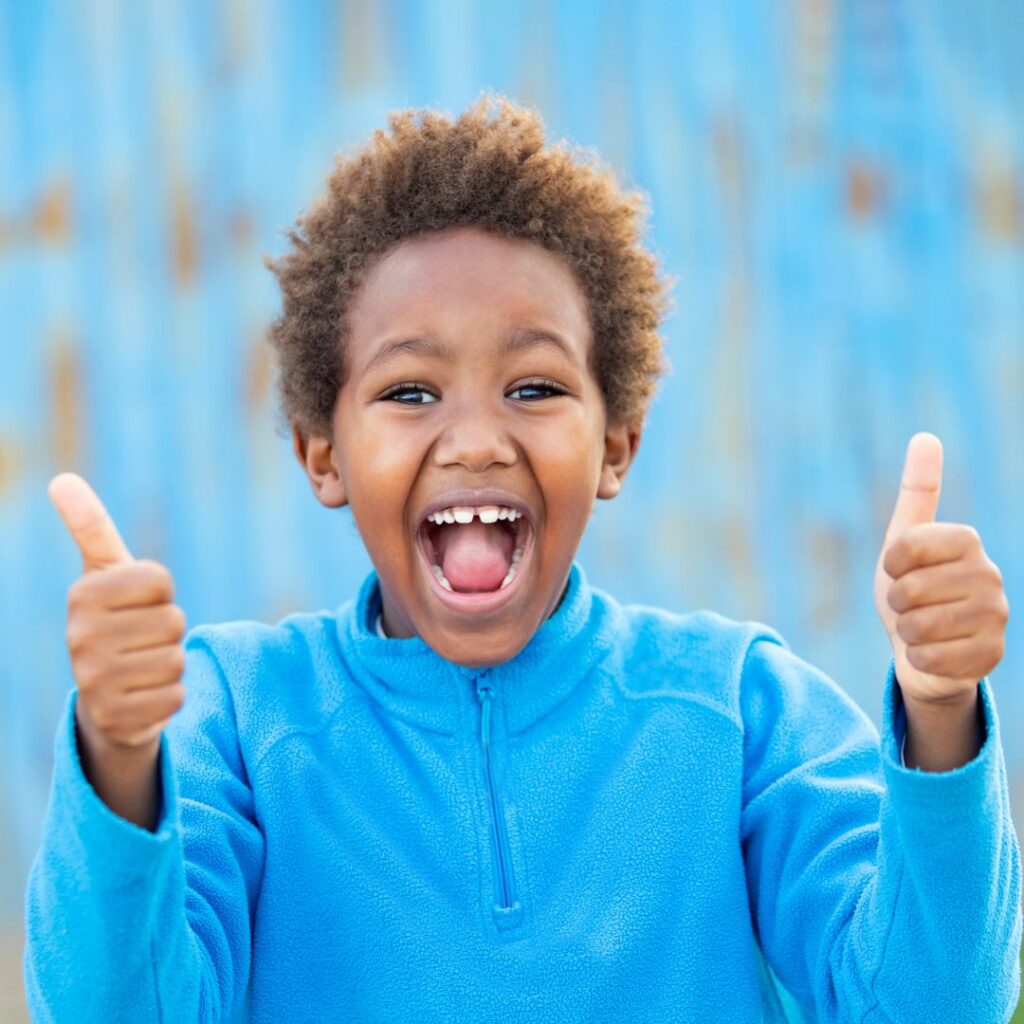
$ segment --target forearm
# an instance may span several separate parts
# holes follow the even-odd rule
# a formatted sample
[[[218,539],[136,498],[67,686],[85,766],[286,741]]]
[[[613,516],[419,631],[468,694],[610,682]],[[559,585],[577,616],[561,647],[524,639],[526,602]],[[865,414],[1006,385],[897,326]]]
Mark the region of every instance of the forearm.
[[[26,893],[26,947],[23,961],[26,995],[33,1020],[91,1022],[151,1020],[194,1021],[217,1019],[213,1008],[229,1005],[218,993],[213,966],[222,950],[201,951],[201,940],[186,912],[186,875],[178,799],[168,758],[158,759],[158,790],[163,796],[162,812],[152,831],[143,829],[111,810],[86,778],[78,754],[72,691],[58,730],[53,781],[40,845],[30,871]]]
[[[885,793],[881,806],[876,875],[851,922],[851,944],[837,947],[837,965],[846,962],[851,948],[863,951],[877,1008],[867,1021],[955,1020],[959,1022],[1006,1020],[1019,992],[1019,950],[1021,934],[1021,868],[1019,848],[1013,828],[998,722],[987,679],[978,687],[982,745],[957,771],[910,771],[898,761],[898,709],[901,693],[891,668],[882,735]]]
[[[942,772],[961,767],[976,757],[984,741],[984,718],[977,689],[968,700],[948,703],[923,703],[903,695],[906,718],[906,744],[904,752],[907,767],[920,769],[927,772]]]

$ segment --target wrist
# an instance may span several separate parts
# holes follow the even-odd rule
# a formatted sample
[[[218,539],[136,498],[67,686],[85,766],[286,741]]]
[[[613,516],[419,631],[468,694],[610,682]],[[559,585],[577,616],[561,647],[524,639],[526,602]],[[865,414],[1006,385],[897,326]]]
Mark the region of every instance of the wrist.
[[[147,763],[152,760],[159,749],[161,733],[140,744],[126,744],[113,739],[95,724],[86,706],[80,698],[76,700],[74,717],[76,736],[80,746],[88,749],[89,753],[96,757],[102,757],[106,762],[127,765],[137,763]]]
[[[948,771],[963,766],[976,757],[983,742],[985,726],[979,690],[977,686],[973,690],[954,698],[924,699],[902,694],[906,717],[905,766],[932,772]]]
[[[928,697],[919,697],[907,692],[900,686],[901,697],[908,712],[927,718],[941,719],[950,715],[966,715],[975,709],[980,701],[977,683],[973,689],[942,698]]]

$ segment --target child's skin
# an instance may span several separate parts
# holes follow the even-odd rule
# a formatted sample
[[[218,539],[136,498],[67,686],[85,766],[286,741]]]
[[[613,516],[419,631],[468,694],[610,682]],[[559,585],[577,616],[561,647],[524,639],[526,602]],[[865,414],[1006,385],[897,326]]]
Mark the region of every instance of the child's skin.
[[[380,578],[385,632],[394,637],[420,636],[439,654],[456,663],[479,666],[499,663],[517,654],[556,607],[595,499],[616,496],[637,445],[638,433],[606,422],[599,384],[589,364],[590,338],[586,299],[566,264],[535,243],[498,237],[464,228],[412,239],[398,246],[370,273],[350,312],[346,353],[348,374],[335,407],[332,438],[294,439],[296,453],[323,505],[349,505]],[[481,611],[479,600],[448,593],[438,585],[420,548],[420,528],[426,513],[436,507],[519,503],[532,531],[516,579]],[[510,349],[516,331],[545,331],[563,343],[523,339]],[[429,339],[433,347],[407,345],[382,358],[393,344],[414,338]],[[385,396],[390,387],[413,383],[401,400]]]
[[[350,311],[346,353],[347,377],[338,395],[330,437],[293,437],[295,451],[319,500],[330,508],[349,504],[380,579],[384,629],[391,637],[419,636],[445,658],[464,665],[491,665],[515,656],[557,606],[594,500],[616,496],[638,445],[639,431],[606,421],[600,387],[589,359],[591,344],[586,298],[561,259],[533,242],[494,236],[474,228],[457,228],[404,241],[369,273]],[[76,719],[85,774],[111,810],[147,829],[154,828],[159,805],[157,761],[161,731],[183,702],[183,614],[173,603],[171,574],[156,562],[133,560],[102,505],[81,477],[60,473],[48,490],[83,555],[84,572],[69,591],[67,638],[78,695]],[[941,478],[941,444],[930,434],[911,439],[901,489],[876,570],[875,604],[891,641],[907,717],[907,763],[933,772],[955,768],[976,756],[980,741],[977,684],[1002,658],[1008,607],[1000,575],[970,526],[934,522]],[[523,560],[508,589],[491,594],[448,593],[435,581],[422,551],[423,516],[440,506],[507,504],[521,509],[528,524]],[[538,330],[562,341],[537,341]]]

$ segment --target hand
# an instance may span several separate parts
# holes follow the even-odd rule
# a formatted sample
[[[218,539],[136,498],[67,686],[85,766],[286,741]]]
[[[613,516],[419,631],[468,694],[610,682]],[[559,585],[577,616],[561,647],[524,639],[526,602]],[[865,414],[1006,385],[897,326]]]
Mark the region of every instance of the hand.
[[[969,525],[934,522],[941,488],[942,446],[937,436],[921,432],[910,439],[899,494],[876,568],[874,593],[876,608],[892,644],[896,675],[904,698],[924,704],[941,705],[974,702],[978,682],[998,664],[1004,652],[1009,608],[999,570],[987,556],[977,532]]]
[[[115,748],[141,748],[157,746],[164,727],[184,702],[184,613],[173,601],[173,581],[168,569],[154,561],[133,559],[105,508],[88,484],[76,474],[61,473],[50,482],[48,493],[80,550],[83,560],[83,573],[68,589],[67,642],[78,691],[76,709],[79,727],[86,731],[91,739]]]

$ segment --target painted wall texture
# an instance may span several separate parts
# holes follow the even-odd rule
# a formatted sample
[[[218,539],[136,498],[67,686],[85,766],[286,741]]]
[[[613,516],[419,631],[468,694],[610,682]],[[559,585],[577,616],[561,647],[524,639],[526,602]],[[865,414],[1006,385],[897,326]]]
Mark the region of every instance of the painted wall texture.
[[[93,481],[135,553],[166,562],[191,624],[245,617],[273,620],[291,610],[336,606],[353,594],[369,566],[349,515],[320,508],[274,423],[272,372],[264,332],[279,300],[260,256],[283,251],[283,231],[316,197],[336,153],[362,140],[395,107],[434,105],[458,112],[487,86],[540,108],[551,133],[597,149],[627,184],[650,195],[650,244],[675,280],[675,311],[664,331],[674,369],[659,393],[625,494],[598,508],[580,555],[593,581],[624,599],[763,620],[778,628],[797,652],[826,670],[878,721],[889,648],[872,603],[872,574],[911,433],[929,428],[946,442],[946,469],[940,518],[974,523],[1004,575],[1013,613],[1007,655],[993,677],[1012,774],[1024,774],[1024,76],[1024,7],[1014,0],[915,2],[908,0],[788,0],[767,5],[624,0],[365,2],[93,2],[0,0],[0,933],[9,1020],[21,1019],[19,931],[24,884],[48,795],[54,727],[72,680],[63,640],[66,590],[80,562],[44,492],[54,472],[73,467]]]

